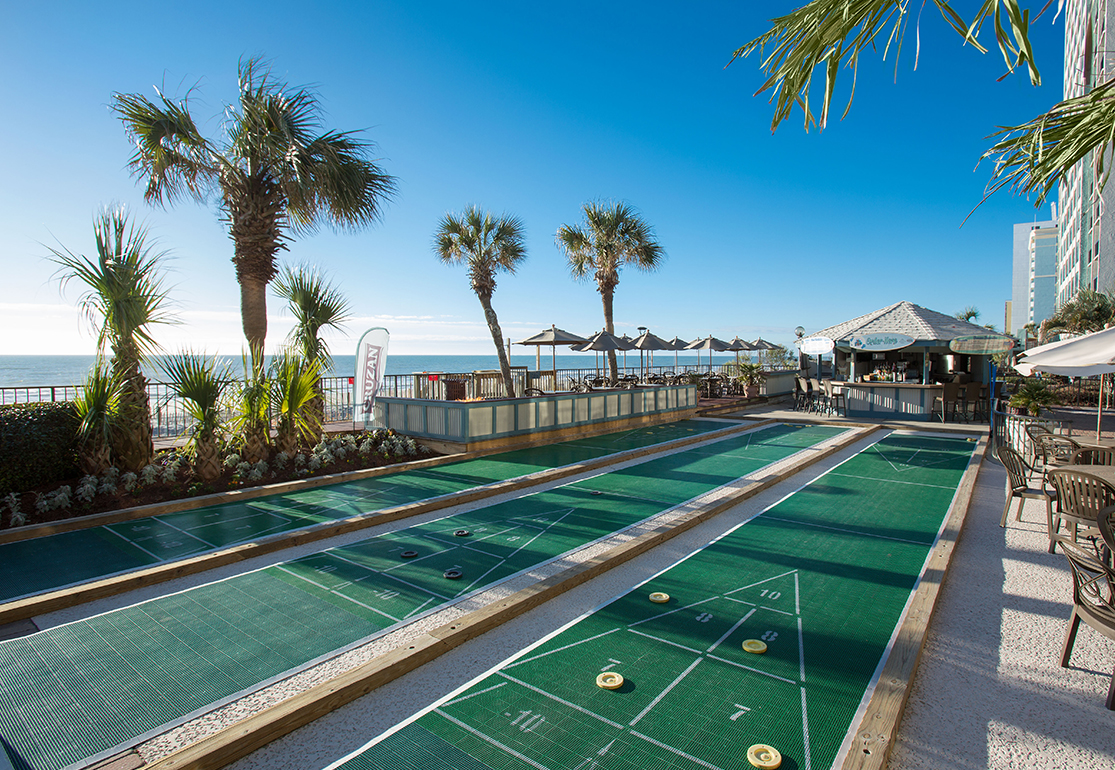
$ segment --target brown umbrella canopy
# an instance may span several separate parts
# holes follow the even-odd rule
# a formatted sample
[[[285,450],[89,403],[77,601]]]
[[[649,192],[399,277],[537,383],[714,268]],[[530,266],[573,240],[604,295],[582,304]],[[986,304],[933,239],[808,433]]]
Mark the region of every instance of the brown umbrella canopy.
[[[556,345],[576,345],[588,342],[585,338],[570,333],[553,326],[552,327],[517,343],[521,345],[535,345],[540,346],[547,345],[552,347],[552,358],[553,368],[556,372]]]

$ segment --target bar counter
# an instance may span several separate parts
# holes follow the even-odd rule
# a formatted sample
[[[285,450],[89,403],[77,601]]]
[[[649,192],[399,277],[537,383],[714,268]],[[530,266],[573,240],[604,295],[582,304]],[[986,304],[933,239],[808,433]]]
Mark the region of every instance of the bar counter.
[[[845,393],[848,417],[921,421],[931,421],[934,400],[942,394],[943,388],[940,384],[925,385],[918,383],[890,382],[843,382],[833,381],[833,386],[842,388]]]

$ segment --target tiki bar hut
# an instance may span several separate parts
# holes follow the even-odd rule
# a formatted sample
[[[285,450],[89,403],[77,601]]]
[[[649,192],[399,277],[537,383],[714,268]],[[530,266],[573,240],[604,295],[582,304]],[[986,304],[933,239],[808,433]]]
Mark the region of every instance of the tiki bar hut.
[[[834,383],[844,387],[848,416],[930,421],[946,384],[966,385],[971,382],[989,385],[991,380],[991,359],[994,354],[1012,350],[1014,338],[966,321],[903,301],[873,312],[818,331],[810,337],[833,340]]]

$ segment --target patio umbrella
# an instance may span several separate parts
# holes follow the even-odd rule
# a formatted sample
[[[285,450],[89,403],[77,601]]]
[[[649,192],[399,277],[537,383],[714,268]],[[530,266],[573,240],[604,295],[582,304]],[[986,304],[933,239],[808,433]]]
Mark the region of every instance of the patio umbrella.
[[[540,346],[547,345],[552,347],[552,361],[553,369],[556,373],[556,346],[561,345],[576,345],[588,342],[586,339],[552,326],[550,330],[546,330],[515,344],[526,345],[535,345]]]
[[[613,351],[617,350],[624,351],[631,349],[632,347],[630,343],[626,342],[621,338],[602,330],[590,338],[586,343],[576,346],[573,350],[585,351],[589,350],[598,351]]]
[[[1020,355],[1015,369],[1024,375],[1030,375],[1034,370],[1073,377],[1101,375],[1115,371],[1115,327],[1069,340],[1064,340],[1032,348]],[[1100,437],[1100,427],[1102,415],[1103,379],[1101,376],[1097,415],[1097,441]]]
[[[620,339],[629,345],[632,343],[632,339],[628,335],[624,334]],[[623,366],[626,371],[626,351],[634,348],[632,347],[634,346],[623,349]]]
[[[647,350],[651,351],[656,350],[669,350],[673,348],[669,343],[653,334],[648,329],[632,341],[633,347],[639,349],[640,351]],[[642,354],[641,356],[641,369],[642,367]]]
[[[675,374],[678,367],[678,360],[677,351],[686,349],[689,343],[676,336],[674,339],[669,341],[668,343],[675,352]]]
[[[709,350],[709,368],[711,373],[712,359],[712,352],[717,351],[721,352],[728,349],[729,344],[710,335],[706,338],[695,340],[687,345],[685,349],[698,350],[698,369],[699,367],[699,350]]]
[[[728,351],[732,351],[736,353],[736,362],[739,363],[739,351],[753,351],[757,349],[750,343],[741,339],[737,335],[728,345],[726,349]]]

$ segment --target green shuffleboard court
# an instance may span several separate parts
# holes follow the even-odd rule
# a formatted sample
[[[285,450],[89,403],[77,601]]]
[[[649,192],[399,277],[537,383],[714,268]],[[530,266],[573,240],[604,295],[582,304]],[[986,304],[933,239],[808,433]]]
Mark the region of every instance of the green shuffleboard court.
[[[441,605],[637,523],[843,432],[838,428],[770,426],[562,486],[406,528],[9,641],[0,642],[0,739],[15,769],[54,770],[88,758],[109,755],[175,723],[345,649]]]
[[[611,454],[724,429],[725,423],[706,420],[688,420],[509,452],[427,469],[410,470],[363,480],[218,505],[52,535],[0,545],[0,603],[176,559],[192,556],[271,535],[415,502]]]
[[[953,500],[975,445],[964,439],[892,434],[628,593],[591,612],[330,767],[348,770],[645,770],[751,770],[747,750],[756,744],[776,748],[786,770],[817,770],[841,763],[847,735],[868,693]],[[597,679],[622,675],[620,687],[606,690]],[[747,652],[744,641],[763,641],[766,652]],[[664,603],[651,601],[652,592],[669,595]]]

